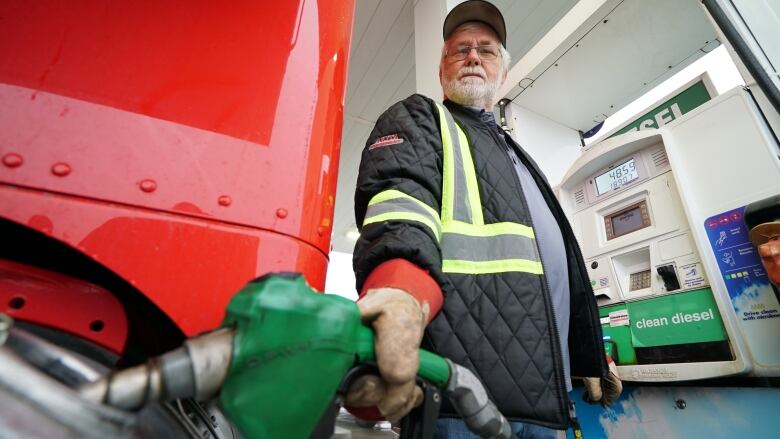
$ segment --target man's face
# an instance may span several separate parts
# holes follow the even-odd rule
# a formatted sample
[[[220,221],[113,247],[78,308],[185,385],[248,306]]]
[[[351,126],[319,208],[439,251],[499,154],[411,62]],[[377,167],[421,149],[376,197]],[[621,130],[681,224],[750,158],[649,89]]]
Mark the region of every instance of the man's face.
[[[468,23],[458,28],[444,44],[448,54],[443,57],[440,64],[440,80],[445,96],[451,100],[462,105],[479,107],[491,110],[498,89],[506,77],[506,71],[503,67],[503,61],[500,54],[494,59],[485,59],[478,54],[477,50],[470,50],[464,60],[458,60],[449,55],[459,48],[473,47],[490,45],[498,48],[500,43],[495,33],[487,26],[477,23]]]
[[[771,282],[776,286],[780,286],[780,237],[774,237],[758,247],[758,252],[761,258],[762,262]]]

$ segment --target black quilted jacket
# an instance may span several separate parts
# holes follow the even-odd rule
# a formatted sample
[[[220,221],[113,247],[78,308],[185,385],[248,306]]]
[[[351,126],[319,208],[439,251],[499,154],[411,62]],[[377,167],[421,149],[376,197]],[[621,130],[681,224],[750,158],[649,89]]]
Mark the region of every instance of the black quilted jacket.
[[[372,223],[363,228],[355,249],[353,261],[359,290],[374,267],[389,259],[404,258],[427,270],[440,284],[445,300],[441,311],[427,328],[423,346],[471,369],[483,381],[492,399],[507,418],[562,429],[571,425],[559,345],[545,276],[515,272],[475,275],[442,273],[441,251],[430,229],[416,222]],[[414,95],[394,105],[379,118],[363,152],[355,197],[356,222],[361,226],[370,197],[385,189],[397,189],[440,211],[442,179],[442,144],[434,101],[420,95]],[[572,375],[602,377],[607,371],[597,308],[584,263],[571,228],[550,187],[534,162],[515,144],[516,151],[534,177],[559,224],[566,244],[571,300],[569,344]],[[446,105],[468,137],[476,170],[485,223],[508,221],[533,225],[515,169],[501,145],[496,132],[483,123],[473,112],[447,100]],[[380,137],[404,140],[370,148]]]

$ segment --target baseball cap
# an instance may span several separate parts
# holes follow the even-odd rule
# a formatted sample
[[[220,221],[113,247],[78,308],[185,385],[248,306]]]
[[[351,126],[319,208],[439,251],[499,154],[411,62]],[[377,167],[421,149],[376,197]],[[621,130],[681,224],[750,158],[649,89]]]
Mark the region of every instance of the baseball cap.
[[[457,5],[449,12],[444,21],[443,28],[443,38],[445,42],[457,27],[467,22],[471,22],[475,21],[484,23],[493,29],[499,38],[503,46],[506,48],[506,28],[504,19],[501,13],[497,7],[489,2],[482,0],[468,0]]]
[[[748,204],[745,209],[744,214],[744,221],[749,231],[749,238],[756,247],[775,237],[780,236],[780,195],[776,195],[771,197]]]

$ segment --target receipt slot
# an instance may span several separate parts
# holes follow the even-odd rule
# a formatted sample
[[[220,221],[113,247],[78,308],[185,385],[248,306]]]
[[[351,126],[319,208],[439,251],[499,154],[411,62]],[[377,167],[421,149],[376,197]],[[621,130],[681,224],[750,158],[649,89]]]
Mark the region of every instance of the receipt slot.
[[[559,187],[559,197],[581,246],[597,301],[607,350],[617,364],[622,378],[631,381],[676,381],[732,375],[780,376],[780,307],[741,218],[746,204],[780,193],[780,169],[776,144],[750,97],[739,87],[717,97],[659,129],[626,133],[600,142],[584,152],[567,172]]]

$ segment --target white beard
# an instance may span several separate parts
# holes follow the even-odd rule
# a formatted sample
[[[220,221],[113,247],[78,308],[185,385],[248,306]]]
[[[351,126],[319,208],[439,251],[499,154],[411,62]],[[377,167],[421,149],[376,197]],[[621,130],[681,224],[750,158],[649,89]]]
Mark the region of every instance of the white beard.
[[[479,107],[488,110],[492,110],[493,101],[499,87],[498,82],[491,82],[488,80],[484,70],[479,67],[465,67],[458,72],[458,77],[444,83],[443,88],[444,94],[451,100],[463,106]],[[483,79],[482,81],[473,77],[464,77],[462,76],[469,73],[476,73],[481,75]]]

